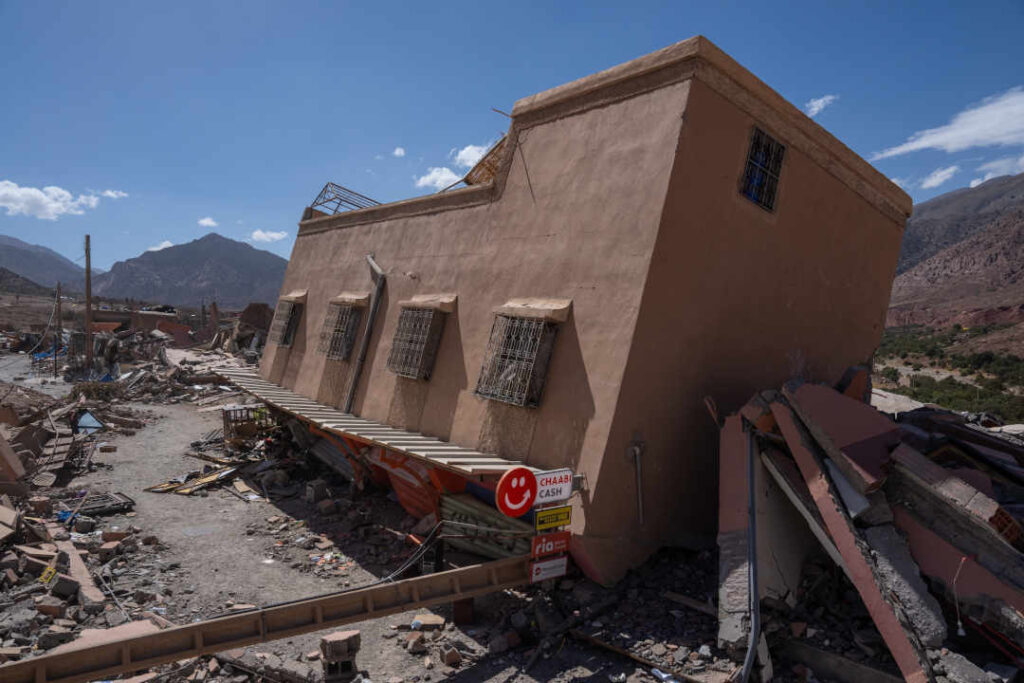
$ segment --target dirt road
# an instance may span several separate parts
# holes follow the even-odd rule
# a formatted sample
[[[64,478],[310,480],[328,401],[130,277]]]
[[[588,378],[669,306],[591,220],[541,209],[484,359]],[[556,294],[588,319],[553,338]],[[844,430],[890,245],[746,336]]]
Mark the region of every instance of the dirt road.
[[[266,605],[366,584],[376,580],[383,570],[372,573],[356,562],[342,578],[321,578],[301,569],[304,549],[281,548],[292,535],[271,533],[281,522],[268,523],[268,518],[290,519],[310,512],[298,496],[277,503],[243,501],[225,491],[213,488],[208,495],[185,496],[144,492],[144,488],[201,467],[201,461],[184,455],[189,443],[219,425],[219,413],[199,413],[193,405],[132,406],[147,414],[147,426],[132,436],[121,436],[110,440],[118,451],[95,456],[100,468],[73,481],[73,488],[89,488],[94,492],[122,492],[136,500],[134,515],[105,518],[104,525],[135,526],[159,539],[158,559],[114,579],[116,588],[151,590],[161,596],[166,617],[178,623],[224,614],[232,604]],[[467,657],[461,668],[445,667],[432,652],[412,654],[398,644],[403,639],[396,626],[412,622],[414,611],[360,624],[362,648],[358,663],[374,681],[427,681],[447,678],[458,681],[505,680],[582,680],[601,672],[612,674],[634,671],[633,663],[581,647],[571,640],[551,659],[541,659],[527,676],[519,671],[531,652],[526,648],[490,655],[487,647],[503,614],[521,608],[518,598],[500,595],[477,600],[478,626],[444,633]],[[319,676],[320,663],[306,660],[305,653],[315,651],[323,632],[247,648],[301,676]],[[405,515],[398,506],[379,496],[397,521]],[[346,552],[347,535],[339,534],[333,539],[342,553]],[[310,531],[318,531],[318,522],[309,516]],[[436,612],[450,617],[447,607]]]

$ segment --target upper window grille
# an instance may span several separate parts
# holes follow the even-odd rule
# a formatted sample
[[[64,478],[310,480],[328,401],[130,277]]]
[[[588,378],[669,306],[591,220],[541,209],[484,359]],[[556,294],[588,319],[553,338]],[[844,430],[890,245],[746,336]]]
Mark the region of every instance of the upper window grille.
[[[331,303],[328,307],[327,315],[320,332],[318,352],[327,356],[328,360],[347,360],[351,353],[357,335],[362,309],[349,304]]]
[[[292,301],[282,300],[278,302],[268,336],[269,341],[283,347],[290,347],[293,343],[303,305]]]
[[[400,376],[415,379],[430,379],[446,316],[444,312],[431,308],[403,307],[400,313],[398,323],[387,362],[388,369]]]
[[[520,406],[538,406],[557,329],[556,323],[538,319],[516,317],[499,314],[495,318],[475,393],[479,396]]]
[[[744,173],[741,183],[740,192],[766,210],[772,211],[775,205],[780,173],[786,147],[760,129],[754,127]]]

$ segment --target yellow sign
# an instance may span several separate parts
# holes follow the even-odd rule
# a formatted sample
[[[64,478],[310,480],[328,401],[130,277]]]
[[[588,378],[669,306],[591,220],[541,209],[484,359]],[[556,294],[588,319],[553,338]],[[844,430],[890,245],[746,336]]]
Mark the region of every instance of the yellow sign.
[[[540,531],[567,525],[571,522],[571,506],[562,506],[553,508],[541,509],[535,511],[535,520],[536,530]]]
[[[42,574],[39,579],[39,582],[46,584],[50,583],[55,577],[56,573],[56,569],[52,566],[48,566],[43,570]]]

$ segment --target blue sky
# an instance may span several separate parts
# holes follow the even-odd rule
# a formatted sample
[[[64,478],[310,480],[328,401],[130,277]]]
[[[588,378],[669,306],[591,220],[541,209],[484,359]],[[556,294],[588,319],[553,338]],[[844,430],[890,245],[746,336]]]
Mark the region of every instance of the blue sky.
[[[1024,172],[1024,2],[820,3],[642,2],[401,3],[221,2],[0,2],[0,232],[53,248],[74,260],[82,256],[82,235],[92,233],[95,266],[103,268],[160,244],[186,242],[212,230],[288,257],[301,211],[329,179],[385,202],[423,194],[463,172],[480,150],[507,130],[507,119],[490,109],[510,110],[516,99],[617,64],[693,35],[703,33],[798,107],[819,100],[816,120],[921,201],[991,175]]]

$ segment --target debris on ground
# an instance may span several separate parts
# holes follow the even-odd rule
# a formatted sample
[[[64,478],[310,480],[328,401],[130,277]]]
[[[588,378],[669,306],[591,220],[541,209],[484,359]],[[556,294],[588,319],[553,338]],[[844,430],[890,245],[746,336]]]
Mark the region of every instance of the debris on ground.
[[[761,391],[722,426],[719,534],[719,641],[729,652],[743,651],[749,644],[752,609],[759,609],[768,651],[795,662],[796,668],[842,669],[836,662],[846,662],[862,676],[899,674],[908,680],[988,680],[988,666],[1024,667],[1024,441],[982,426],[982,420],[925,405],[890,417],[866,403],[872,392],[864,370],[851,369],[846,385],[835,388],[792,381],[778,391]],[[757,575],[760,607],[752,606],[749,538],[758,537]],[[745,504],[750,490],[759,502],[754,527]],[[774,667],[769,657],[760,656],[761,666]],[[767,555],[760,544],[772,546]]]

